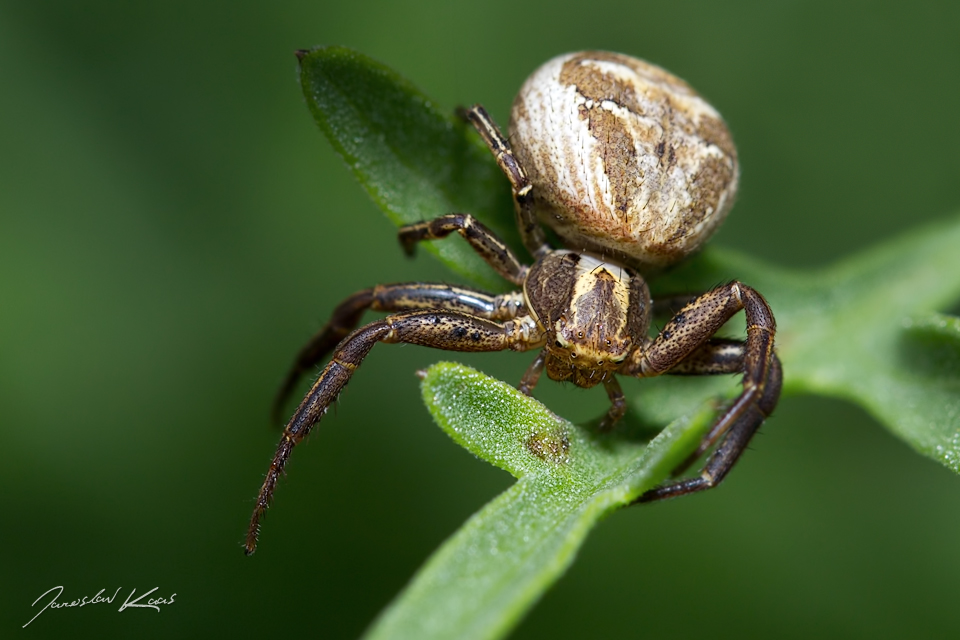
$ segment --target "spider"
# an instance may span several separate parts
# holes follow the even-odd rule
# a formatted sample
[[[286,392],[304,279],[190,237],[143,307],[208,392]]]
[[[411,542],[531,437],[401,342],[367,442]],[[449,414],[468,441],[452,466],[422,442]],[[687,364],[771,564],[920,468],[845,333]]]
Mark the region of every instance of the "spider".
[[[774,351],[775,323],[773,313],[761,293],[735,280],[691,299],[668,321],[656,337],[648,336],[655,306],[640,270],[596,252],[551,248],[537,219],[538,183],[531,181],[506,138],[479,104],[464,113],[483,139],[511,184],[521,238],[534,260],[526,265],[493,232],[468,213],[452,213],[399,229],[399,241],[411,256],[419,242],[459,234],[499,274],[520,289],[496,296],[466,287],[428,283],[381,284],[353,294],[336,307],[329,322],[301,349],[273,404],[276,415],[300,378],[333,351],[332,357],[287,423],[257,499],[245,541],[246,554],[255,552],[260,520],[271,500],[278,479],[293,450],[327,411],[376,343],[407,343],[454,351],[540,350],[522,377],[517,389],[530,396],[544,370],[552,380],[569,381],[583,389],[603,385],[611,403],[599,427],[610,430],[626,411],[626,402],[616,376],[650,377],[668,374],[694,375],[743,374],[741,393],[718,417],[697,448],[673,473],[678,475],[716,445],[698,476],[669,482],[644,493],[634,503],[648,502],[713,488],[727,475],[780,398],[782,367]],[[714,334],[739,310],[746,311],[746,341],[715,338]],[[366,310],[384,311],[392,314],[357,328]]]

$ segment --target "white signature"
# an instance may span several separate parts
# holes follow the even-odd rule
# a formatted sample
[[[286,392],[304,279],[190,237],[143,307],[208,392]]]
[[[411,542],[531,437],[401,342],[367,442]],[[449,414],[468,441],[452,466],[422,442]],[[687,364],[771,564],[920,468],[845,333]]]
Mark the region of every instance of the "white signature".
[[[56,586],[46,591],[37,598],[30,607],[34,606],[49,594],[55,592],[53,596],[40,611],[23,626],[24,628],[34,621],[41,613],[48,609],[57,609],[75,607],[82,607],[87,605],[104,603],[112,604],[117,596],[121,588],[117,589],[111,597],[104,596],[105,589],[101,589],[96,595],[91,598],[87,596],[68,602],[59,602],[58,598],[63,594],[64,586]],[[159,612],[161,605],[173,604],[177,594],[173,593],[167,598],[162,597],[150,598],[145,602],[141,602],[160,588],[155,586],[153,589],[133,599],[137,589],[132,590],[117,611],[121,612],[129,608],[151,608]]]

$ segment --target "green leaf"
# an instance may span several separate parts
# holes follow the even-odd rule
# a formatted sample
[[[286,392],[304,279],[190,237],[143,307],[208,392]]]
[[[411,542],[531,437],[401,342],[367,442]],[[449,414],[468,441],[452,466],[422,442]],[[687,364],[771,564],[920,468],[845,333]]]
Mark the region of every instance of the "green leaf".
[[[376,638],[500,638],[569,564],[592,524],[666,478],[671,468],[691,450],[710,420],[709,406],[739,390],[731,378],[662,378],[646,380],[616,433],[604,436],[559,419],[537,402],[475,371],[444,363],[425,373],[424,398],[437,423],[467,450],[520,478],[516,484],[468,521],[431,559],[370,631]],[[960,300],[960,216],[902,236],[824,269],[800,272],[780,268],[713,247],[652,283],[654,295],[700,292],[735,278],[757,289],[769,300],[778,322],[777,349],[784,366],[784,394],[812,393],[847,399],[862,406],[917,451],[960,473],[960,319],[943,314]],[[453,211],[470,211],[518,247],[505,180],[470,128],[439,112],[421,93],[382,65],[342,48],[325,48],[304,55],[301,65],[304,90],[315,118],[374,199],[397,225]],[[503,288],[489,268],[463,243],[453,239],[434,243],[447,265],[486,287]],[[648,446],[642,435],[669,424]],[[742,320],[735,317],[728,329],[742,335]]]
[[[368,638],[498,638],[508,631],[533,601],[567,568],[591,527],[606,514],[660,483],[697,445],[713,414],[710,406],[665,428],[649,445],[621,437],[601,436],[556,417],[542,405],[509,386],[464,366],[441,362],[427,370],[423,383],[423,398],[443,429],[466,449],[520,478],[516,484],[475,515],[439,550],[371,629]]]
[[[306,101],[318,125],[376,203],[396,225],[414,223],[455,211],[474,214],[515,247],[521,248],[513,217],[509,185],[478,136],[462,121],[438,110],[434,103],[394,71],[358,53],[342,47],[325,47],[300,55],[301,81]],[[438,256],[446,265],[469,280],[488,289],[504,290],[507,284],[459,237],[442,242],[426,243],[426,249]]]

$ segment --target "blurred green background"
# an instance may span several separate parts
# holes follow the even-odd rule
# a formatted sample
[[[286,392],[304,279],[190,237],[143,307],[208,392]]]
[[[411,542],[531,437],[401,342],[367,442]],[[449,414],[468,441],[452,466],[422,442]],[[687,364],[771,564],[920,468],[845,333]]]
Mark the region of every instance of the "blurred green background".
[[[397,3],[363,2],[44,3],[0,3],[0,483],[5,487],[0,612],[5,637],[164,637],[224,633],[356,638],[434,549],[469,515],[511,483],[510,477],[463,452],[433,425],[421,402],[414,371],[450,355],[415,347],[378,347],[332,413],[296,453],[268,516],[257,555],[246,559],[240,546],[252,503],[278,438],[266,419],[271,397],[293,355],[345,295],[379,281],[453,279],[429,257],[404,260],[389,226],[318,132],[300,94],[293,50],[320,44],[349,45],[398,69],[446,108],[482,101],[503,124],[521,80],[548,57],[570,50],[604,48],[644,57],[686,78],[726,116],[739,146],[743,175],[739,203],[715,241],[790,267],[818,266],[960,208],[960,5],[955,2],[578,2]],[[833,400],[787,397],[721,491],[617,513],[598,526],[571,569],[514,634],[523,638],[642,637],[955,637],[960,583],[960,478],[908,449],[857,408]],[[23,631],[40,593],[63,584],[63,601],[113,590],[178,594],[172,607],[116,612],[120,603],[46,612]],[[603,411],[605,395],[544,382],[537,396],[566,417],[580,421]],[[495,354],[455,358],[509,381],[519,380],[529,356]]]

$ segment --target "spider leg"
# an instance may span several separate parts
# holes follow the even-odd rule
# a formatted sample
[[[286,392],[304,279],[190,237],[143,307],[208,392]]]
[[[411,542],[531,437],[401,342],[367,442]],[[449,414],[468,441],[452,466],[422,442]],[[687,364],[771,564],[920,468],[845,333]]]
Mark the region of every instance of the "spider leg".
[[[519,260],[509,247],[498,238],[492,231],[469,214],[453,213],[437,217],[429,221],[402,226],[398,233],[398,237],[406,253],[412,256],[417,242],[444,238],[454,232],[459,233],[485,261],[503,277],[515,285],[522,285],[527,269]]]
[[[687,375],[743,372],[743,391],[717,420],[702,441],[697,452],[677,469],[682,470],[717,441],[724,438],[717,450],[709,459],[700,478],[666,485],[649,491],[639,498],[637,502],[645,502],[702,490],[717,485],[734,464],[752,436],[775,407],[780,393],[782,373],[780,363],[773,351],[776,326],[772,312],[763,297],[753,289],[735,281],[702,295],[686,305],[665,326],[658,337],[643,349],[638,349],[620,371],[625,374],[647,377],[670,373]],[[721,326],[741,309],[746,312],[747,340],[739,346],[734,341],[709,339]]]
[[[337,347],[331,359],[286,426],[258,496],[246,537],[245,550],[248,556],[255,551],[260,520],[270,502],[279,477],[294,448],[323,416],[345,386],[368,353],[378,342],[415,344],[453,351],[497,351],[506,349],[525,350],[538,345],[539,336],[530,336],[513,321],[499,323],[459,312],[430,309],[402,312],[371,323],[352,332]]]
[[[712,338],[684,359],[666,374],[671,375],[709,375],[742,373],[744,369],[744,342],[737,340]],[[717,439],[723,434],[719,428],[725,423],[721,420],[716,422],[701,441],[698,447],[686,460],[673,470],[672,475],[676,476],[682,473],[715,444]]]
[[[744,354],[745,346],[742,340],[719,338],[711,338],[665,373],[671,375],[706,375],[742,373],[744,369]]]
[[[763,394],[758,401],[747,408],[735,421],[729,429],[720,445],[709,458],[699,476],[692,478],[662,485],[646,492],[631,504],[644,503],[688,494],[708,489],[718,485],[737,462],[740,456],[746,449],[751,439],[776,406],[781,389],[782,371],[779,360],[775,355],[771,361],[768,379]],[[679,473],[700,456],[695,454],[673,473]]]
[[[511,183],[518,226],[524,245],[535,258],[540,258],[550,251],[543,229],[539,224],[533,208],[533,188],[524,170],[515,156],[506,137],[502,133],[484,108],[478,104],[466,111],[465,115],[478,132],[496,159],[498,165]]]
[[[277,393],[272,406],[271,419],[273,424],[282,424],[281,417],[284,405],[303,375],[313,371],[315,366],[348,334],[357,327],[363,314],[367,310],[394,312],[418,309],[440,309],[465,313],[492,320],[508,320],[523,314],[526,310],[521,293],[509,293],[496,296],[464,287],[441,284],[413,283],[402,283],[376,286],[353,294],[338,305],[333,312],[329,321],[301,348]]]
[[[533,362],[529,366],[522,378],[517,388],[523,394],[530,396],[540,377],[545,365],[547,355],[545,350],[541,350]]]
[[[610,376],[603,383],[611,403],[610,409],[600,422],[597,428],[601,431],[608,431],[622,418],[626,411],[626,401],[620,385],[614,376]]]

